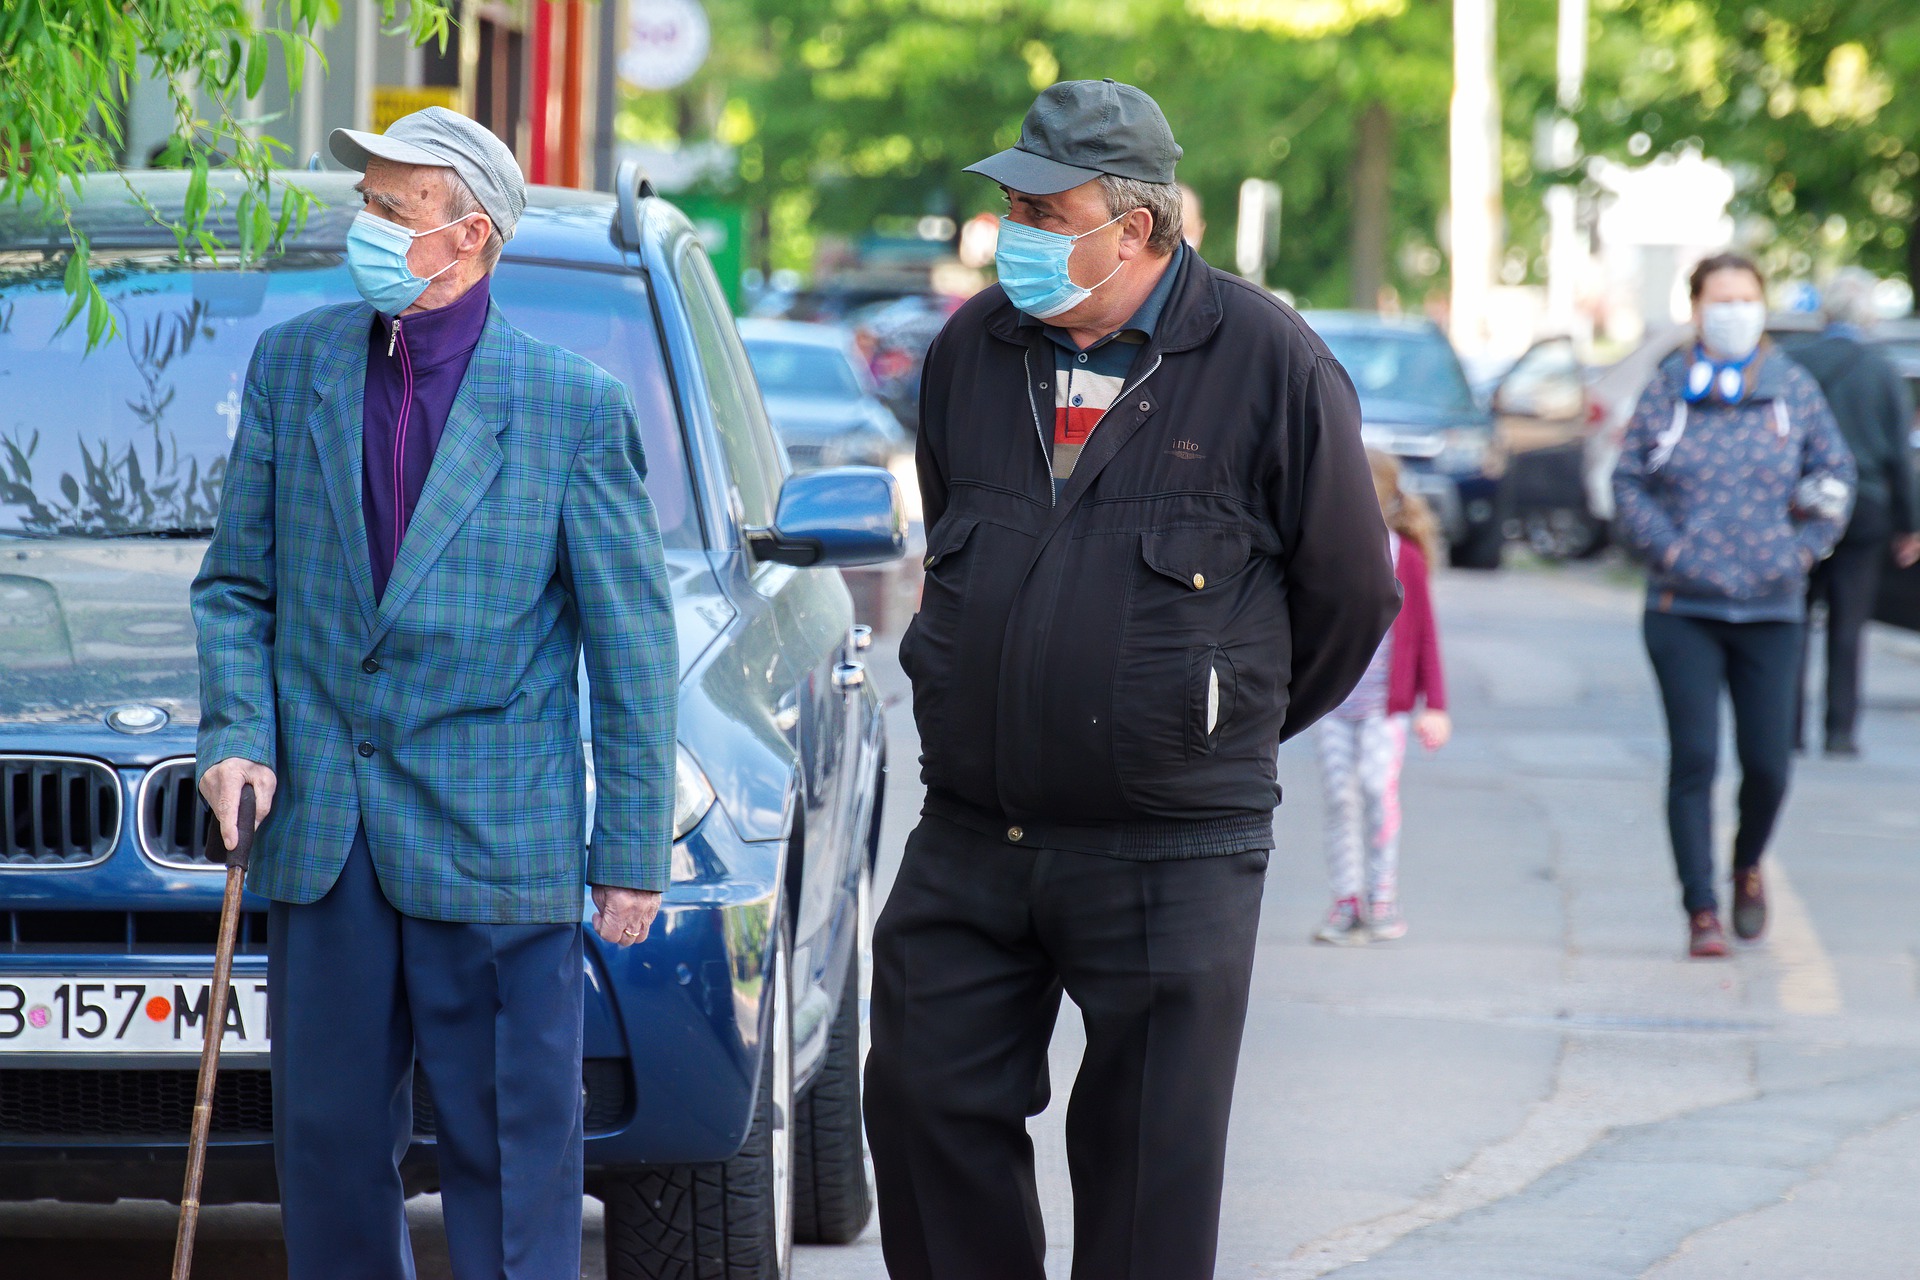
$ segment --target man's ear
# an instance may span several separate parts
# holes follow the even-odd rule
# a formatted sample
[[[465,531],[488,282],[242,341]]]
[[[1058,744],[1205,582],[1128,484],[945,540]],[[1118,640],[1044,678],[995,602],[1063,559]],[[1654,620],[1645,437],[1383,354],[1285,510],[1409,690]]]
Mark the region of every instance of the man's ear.
[[[484,213],[478,213],[461,224],[458,252],[458,256],[465,257],[477,255],[485,245],[492,231],[492,225],[490,217]]]
[[[1124,260],[1146,255],[1154,226],[1154,220],[1151,212],[1143,208],[1131,211],[1120,225],[1123,232],[1117,256]]]

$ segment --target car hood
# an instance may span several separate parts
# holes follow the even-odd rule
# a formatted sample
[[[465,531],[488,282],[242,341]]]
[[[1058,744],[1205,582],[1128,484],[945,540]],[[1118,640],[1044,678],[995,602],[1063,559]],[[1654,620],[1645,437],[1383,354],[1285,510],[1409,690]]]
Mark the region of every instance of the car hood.
[[[1463,426],[1487,426],[1490,421],[1489,414],[1477,407],[1442,406],[1408,401],[1378,398],[1364,398],[1362,402],[1362,417],[1365,424],[1391,428],[1402,433],[1428,432]]]
[[[197,725],[199,708],[194,626],[188,606],[188,588],[204,554],[205,542],[71,539],[0,541],[0,725],[100,725],[107,711],[130,702],[161,707],[175,724]]]
[[[817,442],[853,431],[886,432],[886,424],[879,419],[867,401],[855,399],[773,396],[765,400],[768,416],[788,441]]]
[[[174,728],[194,729],[201,716],[194,628],[188,592],[208,545],[200,540],[0,539],[0,732],[14,738],[39,726],[100,729],[107,711],[134,702],[164,709]],[[682,676],[734,616],[702,552],[676,551],[667,553]]]

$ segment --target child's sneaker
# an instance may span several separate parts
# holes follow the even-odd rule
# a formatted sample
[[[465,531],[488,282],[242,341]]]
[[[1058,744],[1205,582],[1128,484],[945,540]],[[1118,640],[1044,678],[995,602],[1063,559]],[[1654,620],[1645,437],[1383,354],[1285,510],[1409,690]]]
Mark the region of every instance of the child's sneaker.
[[[1395,899],[1376,899],[1370,905],[1368,914],[1369,930],[1372,938],[1378,940],[1392,940],[1404,937],[1407,931],[1407,926]]]
[[[1367,926],[1361,915],[1359,898],[1342,898],[1335,902],[1327,918],[1313,935],[1313,941],[1334,945],[1363,945],[1370,940]]]

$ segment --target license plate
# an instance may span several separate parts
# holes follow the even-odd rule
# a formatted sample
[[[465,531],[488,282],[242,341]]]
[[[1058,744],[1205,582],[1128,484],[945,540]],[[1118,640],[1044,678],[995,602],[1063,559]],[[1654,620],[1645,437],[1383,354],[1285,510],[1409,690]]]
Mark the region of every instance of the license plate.
[[[156,977],[134,978],[26,977],[0,977],[0,1054],[30,1052],[200,1053],[206,1031],[211,982],[208,978]],[[234,979],[225,1016],[222,1051],[265,1052],[270,1045],[265,979]]]

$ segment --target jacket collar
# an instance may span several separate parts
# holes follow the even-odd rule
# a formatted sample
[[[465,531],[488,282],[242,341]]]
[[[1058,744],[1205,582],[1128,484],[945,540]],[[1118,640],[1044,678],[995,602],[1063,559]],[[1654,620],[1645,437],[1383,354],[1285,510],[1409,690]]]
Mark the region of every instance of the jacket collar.
[[[356,302],[316,319],[311,341],[325,345],[313,382],[318,403],[308,423],[316,444],[323,480],[363,620],[373,646],[390,628],[441,553],[487,491],[504,460],[497,437],[510,421],[513,329],[491,302],[484,326],[453,405],[385,594],[375,603],[362,500],[366,334],[373,319],[372,307]]]
[[[1178,274],[1148,344],[1161,354],[1188,350],[1200,346],[1212,337],[1221,323],[1222,308],[1213,271],[1196,252],[1182,252],[1174,269]],[[984,320],[986,330],[997,338],[1024,347],[1046,338],[1040,325],[1022,324],[1023,315],[1000,292],[999,303],[990,310]]]

